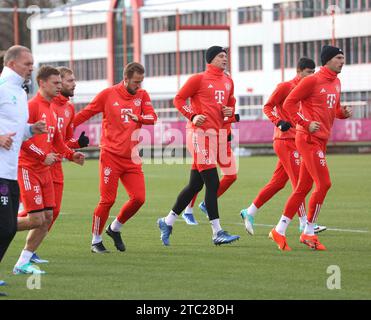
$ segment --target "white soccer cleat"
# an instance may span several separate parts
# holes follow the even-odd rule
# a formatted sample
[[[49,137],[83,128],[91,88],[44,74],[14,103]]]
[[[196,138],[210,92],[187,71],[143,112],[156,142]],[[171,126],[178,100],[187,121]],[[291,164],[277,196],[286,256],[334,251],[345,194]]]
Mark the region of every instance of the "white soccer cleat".
[[[254,222],[254,217],[250,215],[247,213],[247,209],[242,209],[244,210],[241,210],[240,214],[244,222],[246,231],[251,235],[254,235],[254,228],[253,230]]]

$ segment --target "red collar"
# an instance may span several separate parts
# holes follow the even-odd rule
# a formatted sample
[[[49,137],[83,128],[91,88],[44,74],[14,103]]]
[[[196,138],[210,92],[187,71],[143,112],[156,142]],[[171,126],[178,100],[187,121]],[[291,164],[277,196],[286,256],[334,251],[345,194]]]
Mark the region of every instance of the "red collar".
[[[331,70],[327,67],[325,66],[321,66],[323,67],[320,67],[319,73],[324,77],[329,80],[334,80],[336,79],[338,74],[335,72]]]
[[[36,97],[38,101],[44,104],[49,106],[51,102],[51,101],[46,100],[41,94],[40,91],[38,91]]]
[[[137,94],[143,89],[138,89],[135,95],[133,95],[127,91],[127,88],[125,86],[124,81],[123,81],[116,85],[119,92],[123,97],[124,99],[129,100],[130,100],[137,96]]]
[[[206,71],[206,72],[211,73],[211,74],[220,76],[224,74],[224,70],[217,67],[211,64],[207,64]]]
[[[60,94],[54,98],[53,98],[52,102],[56,104],[61,106],[67,104],[65,103],[69,102],[69,98],[64,96],[61,94]]]

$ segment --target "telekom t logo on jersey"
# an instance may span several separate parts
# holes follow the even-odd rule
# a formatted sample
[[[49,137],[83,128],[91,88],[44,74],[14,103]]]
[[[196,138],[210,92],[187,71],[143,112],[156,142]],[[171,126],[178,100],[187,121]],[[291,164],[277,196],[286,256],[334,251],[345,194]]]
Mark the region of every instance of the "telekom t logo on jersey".
[[[215,100],[216,100],[218,104],[223,104],[224,98],[225,98],[225,94],[224,90],[215,90]]]
[[[327,94],[327,100],[328,108],[333,108],[334,104],[335,106],[336,98],[336,94]]]
[[[54,126],[50,126],[49,125],[48,130],[47,142],[51,142],[54,138],[55,131],[55,127]]]
[[[62,129],[64,125],[64,118],[60,117],[58,117],[57,120],[57,126],[59,130],[63,130]]]

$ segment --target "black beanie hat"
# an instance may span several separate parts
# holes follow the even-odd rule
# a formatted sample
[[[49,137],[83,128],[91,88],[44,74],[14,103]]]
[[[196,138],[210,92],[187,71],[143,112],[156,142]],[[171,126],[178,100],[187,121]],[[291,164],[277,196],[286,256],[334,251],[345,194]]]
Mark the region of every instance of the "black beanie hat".
[[[208,48],[206,52],[205,59],[206,57],[206,62],[209,64],[219,53],[223,52],[227,53],[226,49],[222,47],[218,46],[213,46],[209,48]]]
[[[326,63],[334,57],[339,54],[344,54],[342,50],[339,48],[333,46],[325,45],[322,47],[321,54],[321,58],[322,66],[326,65]]]

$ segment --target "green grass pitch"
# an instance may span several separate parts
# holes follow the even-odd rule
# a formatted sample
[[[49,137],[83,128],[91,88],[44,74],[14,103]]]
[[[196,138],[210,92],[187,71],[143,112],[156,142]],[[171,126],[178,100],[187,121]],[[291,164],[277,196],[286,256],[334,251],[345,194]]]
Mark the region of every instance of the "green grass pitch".
[[[289,228],[288,241],[294,251],[281,253],[267,237],[272,225],[277,223],[291,188],[289,185],[261,209],[256,219],[255,236],[248,236],[238,212],[251,202],[259,190],[270,178],[276,162],[276,157],[261,157],[241,158],[238,180],[220,199],[219,204],[222,227],[231,233],[240,235],[241,239],[235,243],[223,246],[214,246],[211,241],[211,229],[205,215],[196,208],[195,215],[200,224],[196,226],[189,226],[180,218],[174,226],[170,247],[164,247],[161,242],[156,220],[169,212],[179,191],[188,181],[189,165],[160,165],[148,164],[144,166],[147,188],[146,202],[138,214],[123,227],[122,234],[128,250],[123,253],[116,251],[111,240],[104,234],[104,243],[111,253],[103,255],[91,254],[90,249],[92,213],[98,201],[98,162],[90,159],[83,168],[70,163],[65,164],[65,189],[61,216],[38,251],[40,256],[50,260],[49,264],[41,267],[48,272],[40,278],[40,289],[27,288],[28,275],[13,276],[11,272],[25,241],[26,232],[18,233],[0,266],[0,278],[9,284],[0,291],[6,291],[10,297],[4,299],[210,299],[371,299],[371,155],[329,155],[328,160],[333,185],[329,192],[321,211],[318,221],[330,229],[320,234],[320,239],[329,249],[324,252],[314,252],[299,242],[298,221],[296,217]],[[341,289],[329,289],[326,285],[331,274],[327,273],[328,266],[339,266]],[[112,220],[127,197],[124,189],[120,186],[116,203],[112,209],[108,223]],[[197,202],[201,201],[202,192]]]

